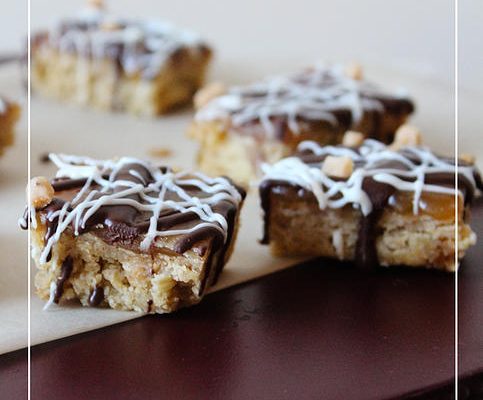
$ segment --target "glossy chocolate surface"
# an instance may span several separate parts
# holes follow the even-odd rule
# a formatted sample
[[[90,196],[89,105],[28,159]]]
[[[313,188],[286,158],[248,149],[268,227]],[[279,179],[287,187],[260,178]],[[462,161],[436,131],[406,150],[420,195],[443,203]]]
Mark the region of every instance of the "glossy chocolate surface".
[[[126,205],[101,205],[84,224],[78,233],[93,232],[109,244],[119,245],[134,249],[139,245],[139,238],[147,232],[152,213],[141,211],[134,207]],[[56,192],[54,200],[47,206],[39,211],[42,221],[47,225],[46,242],[57,230],[58,218],[53,215],[63,207],[66,201],[71,201],[79,192],[86,183],[86,179],[62,179],[53,180],[52,184]],[[207,226],[199,228],[188,233],[179,235],[179,239],[174,246],[174,251],[181,254],[192,248],[196,244],[208,238],[212,239],[214,251],[223,245],[224,241],[220,231]],[[169,209],[160,213],[157,224],[157,230],[174,230],[189,229],[195,227],[202,222],[196,212],[179,212]],[[148,170],[139,164],[129,164],[118,171],[113,181],[119,181],[123,180],[142,183],[147,186],[155,181]],[[213,205],[213,209],[229,221],[228,226],[233,229],[235,213],[239,207],[227,200],[221,200]],[[182,188],[191,196],[201,198],[209,194],[196,187],[187,185]],[[143,203],[139,195],[135,194],[127,197]],[[92,199],[101,198],[110,192],[104,192],[96,194]],[[183,201],[172,194],[166,201]],[[94,183],[86,194],[99,189]],[[125,190],[125,186],[117,186],[114,192]],[[245,194],[242,188],[237,188],[243,198]],[[140,178],[132,175],[132,171],[136,172]],[[70,228],[74,231],[74,225]]]

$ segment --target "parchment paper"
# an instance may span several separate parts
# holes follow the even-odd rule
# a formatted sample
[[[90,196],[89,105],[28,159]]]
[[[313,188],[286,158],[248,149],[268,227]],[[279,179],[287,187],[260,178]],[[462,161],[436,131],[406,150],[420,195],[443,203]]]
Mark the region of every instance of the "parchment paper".
[[[187,110],[157,119],[139,119],[126,115],[101,113],[34,97],[32,101],[31,124],[32,175],[52,176],[54,167],[40,162],[41,156],[49,152],[61,152],[103,158],[126,155],[152,159],[160,163],[187,168],[192,168],[197,145],[186,138],[185,133],[192,117],[192,110]],[[2,256],[0,282],[0,354],[25,347],[27,334],[27,275],[26,234],[17,228],[16,222],[23,209],[26,168],[26,114],[19,128],[17,145],[0,160],[0,191],[1,195],[0,220],[0,236]],[[404,86],[417,100],[417,114],[412,121],[424,131],[424,140],[438,151],[453,155],[454,105],[452,87],[432,80],[430,76],[416,76],[380,67],[367,68],[367,74],[393,87]],[[261,217],[255,190],[248,197],[242,214],[241,229],[234,254],[213,291],[221,289],[280,270],[296,263],[301,260],[274,259],[270,255],[267,247],[257,244],[261,234]],[[43,303],[32,293],[31,312],[31,341],[33,345],[140,317],[138,313],[88,308],[72,305],[52,308],[48,311],[42,311]],[[460,93],[460,102],[464,104],[465,120],[460,123],[465,133],[460,150],[482,156],[477,103],[481,97],[479,93]],[[236,69],[221,64],[213,74],[229,83],[240,83],[264,76],[267,70],[292,72],[297,66],[293,64],[270,66],[244,65],[244,60],[238,60]],[[16,71],[0,70],[0,92],[9,91],[18,98],[20,89],[14,86]],[[173,153],[172,157],[162,159],[150,157],[150,151],[157,148],[169,148]]]
[[[27,259],[27,237],[24,231],[17,228],[17,221],[24,209],[25,193],[25,188],[27,177],[27,127],[26,98],[22,88],[20,72],[16,66],[3,66],[0,70],[0,94],[20,103],[23,109],[21,120],[18,126],[14,147],[9,148],[0,159],[0,320],[0,353],[18,349],[27,345],[27,286]]]

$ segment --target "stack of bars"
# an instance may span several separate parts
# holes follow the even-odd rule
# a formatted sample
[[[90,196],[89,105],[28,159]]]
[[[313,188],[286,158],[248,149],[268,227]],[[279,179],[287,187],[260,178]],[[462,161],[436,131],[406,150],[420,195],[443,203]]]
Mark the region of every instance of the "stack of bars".
[[[91,5],[76,18],[62,21],[49,31],[38,32],[32,36],[32,69],[31,80],[34,91],[47,96],[84,105],[89,105],[105,110],[118,110],[140,115],[154,116],[165,112],[175,107],[189,103],[193,95],[203,83],[207,67],[212,55],[211,50],[195,33],[179,29],[168,23],[154,20],[138,21],[115,18],[104,11],[102,3],[98,1],[91,1]]]
[[[175,172],[167,168],[154,166],[138,159],[122,158],[116,161],[100,161],[79,157],[50,155],[59,169],[57,178],[50,182],[44,178],[34,178],[30,184],[31,206],[21,222],[21,226],[26,230],[30,222],[32,233],[32,254],[38,268],[35,284],[39,296],[50,304],[77,298],[85,306],[108,306],[118,309],[155,313],[164,313],[199,302],[209,286],[215,283],[232,252],[238,228],[238,219],[245,193],[225,178],[210,178],[198,173]]]
[[[200,142],[198,161],[200,168],[206,173],[215,175],[224,174],[245,185],[257,177],[260,165],[265,162],[272,163],[293,153],[302,141],[311,140],[321,144],[340,144],[345,130],[356,130],[368,137],[377,139],[386,143],[392,141],[396,130],[414,110],[413,104],[403,90],[390,93],[363,79],[361,67],[355,64],[347,67],[319,65],[293,75],[274,77],[246,86],[227,89],[221,84],[214,83],[201,90],[195,97],[195,105],[198,109],[189,134]]]
[[[20,116],[20,107],[16,104],[8,101],[4,99],[0,98],[0,155],[4,153],[5,148],[12,145],[14,140],[14,127]]]
[[[458,160],[458,176],[459,190],[455,191],[455,160],[437,156],[427,148],[420,145],[421,139],[419,131],[409,126],[402,126],[393,144],[389,146],[371,139],[364,140],[364,135],[348,131],[341,146],[321,146],[314,142],[302,142],[296,155],[264,167],[264,176],[260,185],[260,195],[265,217],[265,230],[264,243],[270,244],[273,254],[281,256],[322,256],[354,261],[362,268],[373,268],[379,265],[385,266],[402,265],[454,271],[467,249],[477,241],[468,223],[470,202],[482,189],[481,176],[471,161]],[[458,234],[455,238],[456,197],[458,202]],[[459,242],[459,254],[455,255],[455,239]]]

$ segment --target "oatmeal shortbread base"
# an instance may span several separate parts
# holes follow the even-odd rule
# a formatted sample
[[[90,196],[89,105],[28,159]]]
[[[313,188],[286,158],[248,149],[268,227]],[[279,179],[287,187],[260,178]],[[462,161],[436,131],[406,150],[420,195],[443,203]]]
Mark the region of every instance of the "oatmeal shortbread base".
[[[270,214],[268,224],[271,252],[277,256],[290,256],[303,255],[331,257],[351,261],[355,259],[361,213],[351,207],[321,210],[316,202],[303,199],[286,198],[282,195],[270,193]],[[455,253],[454,219],[437,220],[428,215],[413,215],[399,212],[392,208],[387,208],[383,213],[377,226],[378,235],[376,241],[376,246],[379,263],[383,266],[400,265],[431,268],[449,271],[455,271],[454,251]],[[463,258],[466,250],[475,243],[476,237],[469,226],[463,220],[463,210],[461,210],[459,221],[459,259]]]
[[[107,59],[89,59],[66,53],[60,53],[53,49],[42,47],[33,53],[32,64],[32,86],[34,90],[44,96],[58,99],[63,101],[92,106],[105,111],[115,110],[126,111],[135,115],[155,116],[166,112],[171,109],[189,102],[196,91],[203,83],[207,67],[211,57],[210,53],[204,53],[195,50],[182,52],[179,57],[175,56],[167,62],[165,67],[152,79],[144,79],[137,75],[126,76],[114,61]]]
[[[12,145],[14,141],[14,128],[16,123],[20,117],[20,108],[18,105],[11,103],[7,103],[5,113],[0,115],[0,155],[4,153],[5,148]]]
[[[85,306],[108,306],[115,309],[154,313],[167,313],[183,307],[198,303],[201,299],[205,290],[214,282],[219,271],[215,270],[217,258],[223,255],[222,251],[213,252],[211,240],[207,240],[181,255],[171,250],[176,238],[161,239],[157,241],[155,250],[150,254],[137,252],[108,244],[92,233],[88,233],[75,237],[69,234],[64,234],[53,248],[51,260],[43,265],[38,262],[44,245],[44,227],[40,226],[37,230],[32,230],[32,254],[38,269],[35,279],[35,287],[40,298],[47,300],[55,298],[59,301],[77,299]],[[73,260],[72,269],[63,283],[59,284],[63,274],[62,265],[69,257]],[[224,264],[228,261],[236,238],[235,234],[225,255]],[[205,249],[204,253],[198,250]]]
[[[322,122],[316,126],[312,126],[301,124],[304,129],[298,134],[288,131],[283,138],[266,138],[261,125],[251,126],[244,129],[250,130],[250,134],[236,131],[229,128],[229,121],[197,121],[190,127],[188,135],[200,143],[197,159],[199,168],[209,175],[216,176],[224,175],[229,177],[239,184],[246,186],[259,175],[259,167],[262,162],[273,163],[294,153],[299,143],[308,140],[314,141],[322,145],[335,145],[341,143],[346,130]],[[387,115],[377,122],[381,125],[376,126],[376,120],[368,114],[355,129],[369,136],[371,132],[377,131],[381,133],[376,139],[386,142],[392,141],[394,132],[404,123],[407,117],[406,115]]]

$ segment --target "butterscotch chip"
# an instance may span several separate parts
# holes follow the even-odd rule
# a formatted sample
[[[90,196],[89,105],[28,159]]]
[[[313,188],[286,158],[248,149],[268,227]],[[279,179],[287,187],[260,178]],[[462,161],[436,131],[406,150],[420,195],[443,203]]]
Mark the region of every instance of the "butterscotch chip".
[[[476,161],[476,159],[474,155],[466,153],[464,153],[459,156],[459,159],[469,164],[474,165]]]
[[[363,78],[363,70],[361,65],[357,63],[352,63],[347,66],[345,71],[347,76],[355,80],[362,80]]]
[[[226,88],[224,84],[220,82],[214,82],[204,87],[195,94],[194,99],[194,103],[196,110],[201,108],[213,99],[226,93]]]
[[[324,161],[322,167],[322,172],[329,176],[337,178],[348,178],[352,173],[354,165],[353,161],[350,157],[344,156],[340,157],[334,156],[327,156]]]
[[[149,152],[150,156],[154,157],[163,158],[172,156],[172,150],[168,148],[164,147],[161,147],[157,148],[151,148]]]
[[[418,128],[411,125],[405,124],[398,128],[396,132],[394,141],[390,147],[394,150],[407,146],[418,146],[422,144],[422,136],[420,131]]]
[[[87,5],[92,8],[101,9],[102,9],[106,6],[105,5],[103,0],[87,0]]]
[[[354,131],[347,131],[344,135],[342,143],[344,146],[351,147],[356,147],[361,146],[363,142],[365,137],[363,133]]]
[[[27,191],[30,192],[30,202],[32,206],[36,209],[42,208],[48,205],[52,200],[54,196],[54,189],[48,180],[44,177],[36,177],[32,178],[27,188]]]

